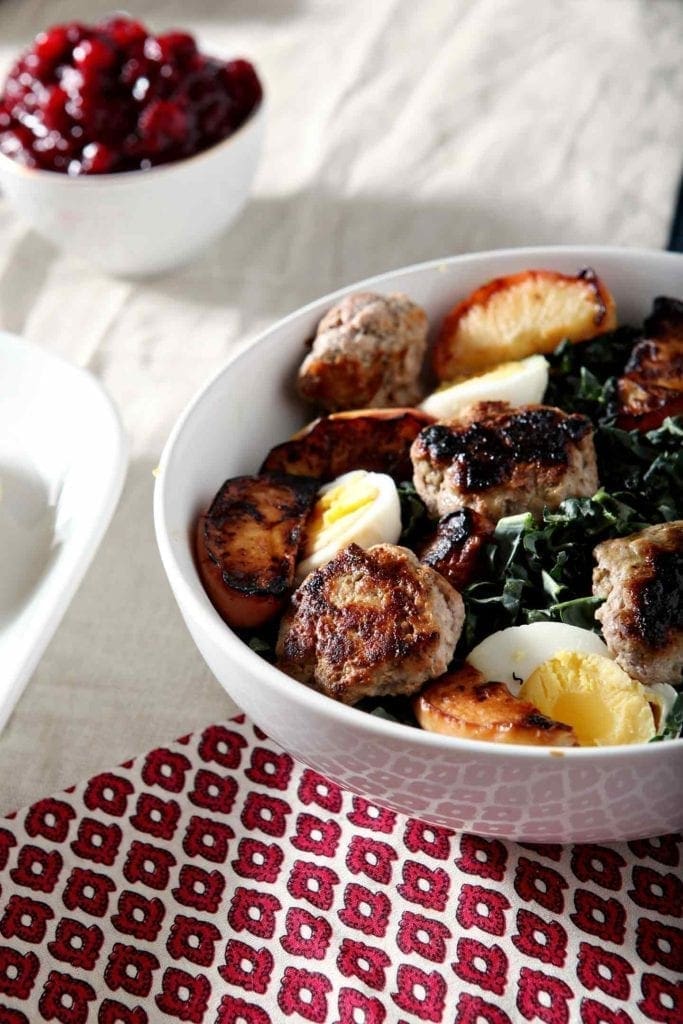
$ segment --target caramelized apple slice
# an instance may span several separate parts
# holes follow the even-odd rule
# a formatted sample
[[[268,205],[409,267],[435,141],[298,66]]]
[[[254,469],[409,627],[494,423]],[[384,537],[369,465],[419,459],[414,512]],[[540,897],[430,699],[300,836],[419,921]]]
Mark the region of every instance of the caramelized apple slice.
[[[548,718],[542,714],[530,703],[514,697],[503,682],[486,682],[482,673],[466,662],[459,670],[445,674],[429,684],[414,700],[413,708],[420,726],[427,730],[455,737],[501,743],[547,746],[577,746],[576,737],[571,727]]]
[[[532,354],[550,352],[565,338],[577,342],[611,330],[616,326],[615,302],[603,282],[590,270],[584,270],[575,277],[545,270],[529,270],[495,279],[482,286],[453,308],[444,321],[433,351],[434,370],[439,380],[445,381],[485,371],[503,362],[520,360]]]
[[[295,565],[305,523],[317,493],[317,481],[302,477],[260,475],[239,477],[226,481],[215,497],[207,513],[199,518],[196,548],[199,573],[205,588],[218,612],[228,624],[236,628],[257,628],[273,618],[283,607],[293,586]]]
[[[424,426],[434,422],[434,417],[420,410],[409,408],[379,410],[363,410],[338,413],[323,417],[314,421],[288,441],[272,449],[261,466],[261,472],[274,472],[315,477],[322,481],[332,480],[351,470],[360,469],[388,474],[398,481],[412,478],[410,450],[413,441]]]

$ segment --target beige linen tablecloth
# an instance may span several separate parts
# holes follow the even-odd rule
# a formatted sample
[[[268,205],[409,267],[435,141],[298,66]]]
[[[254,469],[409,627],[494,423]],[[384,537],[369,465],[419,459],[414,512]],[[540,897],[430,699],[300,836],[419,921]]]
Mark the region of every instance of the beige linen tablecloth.
[[[533,243],[601,243],[656,247],[665,245],[680,166],[683,113],[683,5],[677,0],[422,0],[309,2],[298,0],[196,0],[191,4],[141,1],[132,7],[157,30],[181,23],[197,33],[205,49],[248,56],[256,62],[268,90],[268,138],[251,203],[232,230],[191,266],[144,283],[109,279],[28,232],[0,199],[0,324],[90,369],[101,379],[118,405],[131,439],[132,462],[121,504],[95,561],[0,740],[0,812],[9,810],[123,759],[231,714],[232,704],[197,654],[175,607],[157,556],[151,513],[154,468],[172,423],[194,392],[236,348],[299,304],[371,273],[450,253]],[[5,0],[0,3],[0,63],[4,72],[13,54],[47,23],[75,17],[94,18],[104,7],[79,0]]]

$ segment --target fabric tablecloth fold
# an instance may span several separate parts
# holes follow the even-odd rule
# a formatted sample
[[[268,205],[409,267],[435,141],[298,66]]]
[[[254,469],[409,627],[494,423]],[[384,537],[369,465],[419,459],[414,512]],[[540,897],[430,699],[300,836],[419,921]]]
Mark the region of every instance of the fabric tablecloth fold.
[[[289,1021],[328,1024],[377,1024],[422,1021],[450,1024],[504,1024],[521,1021],[633,1024],[644,1020],[673,1024],[683,1019],[683,993],[677,983],[683,963],[681,836],[668,836],[614,845],[549,845],[517,844],[450,832],[371,804],[298,763],[241,715],[126,763],[0,820],[0,1023],[125,1024],[180,1020],[197,1024],[264,1024]]]

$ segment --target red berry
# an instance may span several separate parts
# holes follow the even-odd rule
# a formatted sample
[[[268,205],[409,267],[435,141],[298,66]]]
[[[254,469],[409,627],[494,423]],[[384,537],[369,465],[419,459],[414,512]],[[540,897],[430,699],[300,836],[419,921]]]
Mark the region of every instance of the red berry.
[[[75,21],[62,26],[66,31],[68,39],[72,46],[78,44],[81,40],[87,36],[89,30],[84,24]]]
[[[59,80],[60,86],[67,96],[77,100],[81,95],[84,85],[84,77],[81,71],[69,65],[63,65],[60,71]]]
[[[144,109],[138,120],[138,128],[141,138],[147,141],[152,151],[158,152],[173,144],[181,143],[188,133],[188,121],[186,112],[177,104],[168,101],[156,100]]]
[[[142,77],[148,78],[151,73],[151,64],[144,56],[140,55],[131,58],[125,62],[121,70],[120,77],[120,81],[127,86],[133,86],[136,81]]]
[[[40,61],[51,67],[55,66],[67,57],[71,47],[67,26],[56,26],[48,31],[39,33],[34,42],[33,51]]]
[[[3,99],[5,105],[8,109],[16,102],[20,101],[31,87],[32,77],[26,72],[24,59],[20,59],[14,64],[9,73],[5,85],[5,89]]]
[[[95,142],[96,143],[90,143],[83,148],[81,163],[81,172],[96,174],[106,173],[112,170],[116,161],[116,154],[107,148],[104,144]]]
[[[178,31],[173,31],[157,36],[156,41],[160,51],[162,60],[171,64],[178,62],[182,63],[193,57],[197,51],[195,40],[189,33]]]
[[[97,73],[105,71],[116,62],[116,54],[108,44],[97,38],[84,39],[73,49],[73,60],[75,65],[81,72],[86,80]]]
[[[247,60],[239,59],[230,62],[225,65],[224,72],[225,80],[232,98],[245,118],[262,99],[262,87],[253,67]]]
[[[32,133],[21,124],[16,123],[0,136],[0,152],[14,159],[19,163],[28,167],[34,167],[36,163],[32,145],[33,141]]]
[[[112,16],[99,22],[97,26],[111,41],[114,45],[124,50],[128,48],[135,43],[143,43],[148,34],[147,30],[141,22],[120,16]]]
[[[156,38],[149,35],[145,40],[143,52],[145,57],[150,61],[160,63],[163,59],[161,48]]]
[[[221,128],[229,114],[229,102],[225,96],[218,94],[214,99],[210,99],[206,104],[199,117],[202,134],[211,137],[220,137],[221,133]]]
[[[40,103],[43,123],[48,130],[62,132],[68,128],[69,118],[66,112],[67,96],[60,86],[55,85],[48,87]]]

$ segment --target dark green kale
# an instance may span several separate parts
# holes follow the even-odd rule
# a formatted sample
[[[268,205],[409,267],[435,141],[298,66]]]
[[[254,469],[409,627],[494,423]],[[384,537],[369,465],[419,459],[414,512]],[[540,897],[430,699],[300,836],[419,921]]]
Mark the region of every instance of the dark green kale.
[[[641,511],[642,516],[651,523],[683,518],[683,417],[666,418],[661,427],[644,433],[637,430],[625,431],[606,424],[597,427],[594,437],[597,456],[599,477],[604,488]]]
[[[615,416],[615,381],[623,372],[633,347],[642,336],[639,330],[629,327],[621,327],[612,332],[600,335],[588,341],[575,343],[565,340],[547,358],[550,365],[548,386],[544,398],[544,404],[557,406],[567,412],[585,414],[595,423]]]
[[[275,661],[275,648],[277,637],[277,630],[273,628],[272,624],[268,624],[259,630],[254,630],[244,635],[244,639],[248,647],[273,665]]]
[[[417,543],[425,534],[428,530],[431,522],[426,508],[411,481],[403,481],[397,485],[397,489],[401,507],[401,514],[402,530],[399,540],[399,544],[410,547]]]

